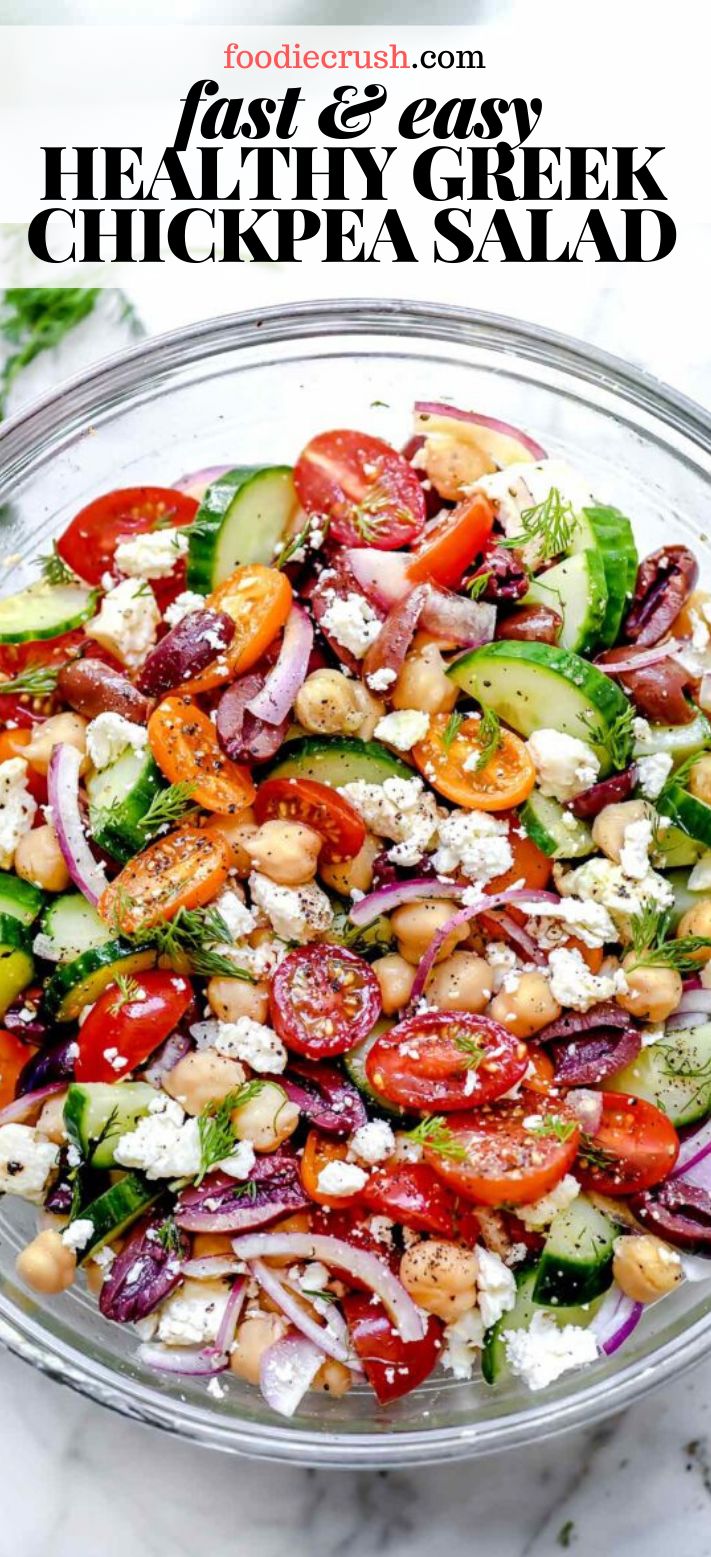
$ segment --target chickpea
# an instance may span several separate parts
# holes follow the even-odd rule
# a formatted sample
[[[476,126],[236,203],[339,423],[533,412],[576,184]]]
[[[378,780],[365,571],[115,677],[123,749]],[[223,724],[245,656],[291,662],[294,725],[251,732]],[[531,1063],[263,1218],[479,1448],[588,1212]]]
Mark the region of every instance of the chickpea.
[[[216,1017],[227,1022],[236,1022],[241,1017],[247,1017],[259,1023],[266,1022],[269,1006],[269,989],[266,983],[250,983],[242,979],[219,976],[214,976],[209,981],[206,988],[206,996],[211,1009]]]
[[[217,834],[227,842],[231,855],[232,869],[239,878],[246,879],[252,870],[252,862],[244,846],[246,841],[257,831],[253,808],[247,807],[236,816],[216,815],[205,824],[205,829],[208,833]]]
[[[237,1061],[218,1054],[211,1050],[186,1054],[163,1078],[162,1086],[169,1095],[179,1102],[188,1114],[198,1115],[208,1103],[220,1101],[245,1081],[244,1067]]]
[[[679,1254],[660,1239],[650,1234],[623,1236],[616,1242],[613,1263],[614,1278],[625,1295],[636,1302],[649,1303],[668,1293],[681,1281],[683,1273]]]
[[[322,862],[319,867],[319,875],[324,883],[343,896],[348,896],[353,889],[367,893],[372,885],[374,860],[382,850],[383,844],[381,840],[368,833],[358,853],[352,859],[339,863],[330,863]]]
[[[247,1316],[237,1328],[234,1345],[230,1355],[230,1368],[237,1376],[253,1386],[259,1386],[261,1360],[263,1355],[268,1348],[283,1337],[287,1329],[286,1321],[278,1315],[261,1312]]]
[[[37,1129],[41,1134],[58,1145],[63,1145],[67,1139],[63,1111],[67,1095],[66,1091],[49,1097],[43,1106],[37,1121]]]
[[[647,802],[638,799],[609,805],[603,808],[592,824],[592,836],[597,847],[614,863],[619,864],[621,851],[624,843],[625,830],[630,824],[652,816],[651,808]]]
[[[372,967],[380,987],[383,1010],[385,1014],[391,1014],[403,1008],[409,1000],[415,977],[414,967],[400,955],[391,953],[383,956],[373,962]]]
[[[395,909],[391,917],[392,928],[398,940],[400,954],[415,965],[419,964],[433,937],[456,913],[456,905],[450,901],[436,900],[418,900]],[[436,961],[441,962],[450,956],[457,944],[468,937],[468,927],[464,925],[455,929],[445,940],[439,950]]]
[[[450,712],[457,701],[458,687],[446,676],[443,658],[437,643],[428,643],[418,650],[407,655],[392,692],[393,707],[397,709],[417,708],[427,713]]]
[[[14,854],[14,867],[19,877],[49,892],[64,892],[69,887],[71,878],[61,851],[54,827],[49,823],[32,829],[20,839]]]
[[[413,1300],[428,1312],[433,1313],[448,1323],[456,1320],[475,1306],[477,1299],[476,1277],[477,1263],[474,1253],[446,1240],[430,1239],[420,1242],[405,1252],[400,1265],[400,1279]]]
[[[357,683],[349,679],[338,669],[324,668],[312,672],[305,680],[297,695],[295,702],[295,715],[300,725],[308,732],[322,734],[354,734],[359,728],[362,718],[362,710],[356,692]]]
[[[696,936],[707,938],[711,938],[711,898],[704,898],[685,913],[680,920],[676,932],[677,937]],[[694,960],[699,963],[705,964],[711,960],[711,944],[707,947],[701,947],[694,955]]]
[[[446,500],[457,502],[462,497],[464,489],[492,470],[492,462],[476,443],[442,434],[427,437],[424,450],[424,465],[428,478],[439,494]]]
[[[312,880],[315,875],[322,838],[314,830],[295,821],[275,819],[263,823],[245,842],[245,850],[249,855],[254,868],[279,884],[287,886],[297,886]]]
[[[67,712],[50,717],[35,728],[31,741],[23,748],[23,754],[30,765],[37,773],[47,774],[54,746],[58,744],[67,744],[73,746],[83,755],[79,773],[84,773],[88,767],[88,759],[86,755],[86,735],[87,721],[77,713]]]
[[[16,1260],[16,1269],[19,1276],[32,1290],[50,1295],[58,1294],[68,1289],[74,1282],[76,1271],[76,1253],[65,1246],[59,1233],[54,1229],[44,1229],[21,1251]]]
[[[688,786],[690,793],[695,797],[706,803],[711,805],[711,754],[701,757],[691,768],[689,775]]]
[[[458,951],[434,968],[427,985],[426,995],[429,1002],[443,1009],[482,1013],[493,994],[493,981],[492,972],[486,960],[470,951]]]
[[[628,992],[617,994],[617,1002],[621,1008],[641,1020],[656,1023],[665,1021],[678,1006],[683,994],[683,982],[680,973],[673,968],[635,966],[636,958],[635,953],[628,953],[621,964],[628,983]]]
[[[352,1387],[353,1377],[350,1370],[343,1364],[332,1358],[327,1358],[314,1377],[311,1387],[313,1390],[325,1392],[336,1398],[342,1398]]]
[[[496,996],[489,1007],[489,1014],[518,1039],[527,1039],[560,1016],[561,1008],[553,996],[548,981],[541,972],[529,972],[521,974],[515,989],[508,992],[502,989]]]
[[[270,1152],[283,1143],[296,1129],[299,1119],[299,1110],[296,1104],[287,1098],[282,1088],[272,1082],[265,1082],[256,1096],[233,1111],[232,1124],[237,1140],[249,1140],[257,1152]]]

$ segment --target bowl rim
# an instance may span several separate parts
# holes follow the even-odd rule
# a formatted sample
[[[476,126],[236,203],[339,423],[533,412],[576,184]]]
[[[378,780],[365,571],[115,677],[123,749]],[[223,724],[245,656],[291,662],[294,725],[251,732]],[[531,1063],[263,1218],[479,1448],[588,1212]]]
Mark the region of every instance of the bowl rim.
[[[569,372],[649,413],[711,454],[711,412],[649,371],[559,331],[507,315],[440,303],[414,300],[351,298],[296,301],[219,315],[155,335],[102,358],[22,408],[0,426],[0,464],[11,469],[13,460],[23,463],[44,436],[85,413],[98,398],[130,390],[146,371],[167,374],[211,353],[220,354],[266,341],[283,343],[320,335],[399,335],[473,347],[479,344],[506,356]],[[119,1413],[204,1446],[253,1457],[310,1465],[365,1469],[472,1458],[595,1423],[689,1368],[707,1352],[711,1339],[711,1312],[700,1316],[686,1329],[614,1377],[592,1382],[569,1398],[545,1396],[500,1419],[433,1428],[357,1433],[314,1431],[307,1423],[294,1427],[256,1423],[195,1406],[176,1415],[174,1398],[84,1355],[57,1337],[51,1343],[30,1311],[19,1311],[0,1291],[0,1344],[50,1377]]]

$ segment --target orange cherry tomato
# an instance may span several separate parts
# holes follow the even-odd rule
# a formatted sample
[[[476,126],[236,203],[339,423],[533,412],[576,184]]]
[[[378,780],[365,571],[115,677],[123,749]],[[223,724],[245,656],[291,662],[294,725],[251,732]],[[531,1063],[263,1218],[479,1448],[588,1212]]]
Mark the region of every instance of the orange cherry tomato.
[[[513,815],[510,820],[508,839],[513,858],[512,866],[507,871],[492,879],[484,889],[486,892],[493,893],[505,890],[522,880],[529,890],[544,890],[548,885],[552,874],[553,860],[537,847],[531,838],[526,835],[517,816]]]
[[[26,727],[6,730],[0,732],[0,762],[19,757],[25,757],[24,749],[32,739],[33,729]],[[28,790],[39,805],[45,804],[47,800],[47,776],[38,773],[28,766],[26,781]],[[44,818],[38,811],[35,825],[41,824]]]
[[[226,881],[231,862],[231,856],[227,844],[219,835],[195,828],[184,827],[160,839],[128,863],[103,893],[98,904],[99,913],[105,921],[128,933],[145,930],[174,917],[182,908],[191,909],[209,903]]]
[[[555,1075],[555,1068],[549,1056],[541,1047],[531,1046],[528,1057],[528,1067],[526,1073],[526,1086],[529,1090],[539,1093],[548,1093],[553,1084]]]
[[[248,769],[235,763],[224,754],[219,744],[215,727],[209,717],[188,697],[174,695],[166,698],[154,711],[148,723],[148,736],[153,755],[162,772],[171,783],[188,782],[194,785],[193,798],[196,804],[208,810],[225,815],[235,815],[251,803],[256,792]]]
[[[407,567],[408,577],[414,582],[434,582],[441,585],[453,587],[459,584],[463,575],[472,565],[473,560],[484,548],[491,534],[494,521],[494,509],[486,497],[478,493],[461,502],[452,510],[448,510],[427,529],[422,540],[413,552]]]
[[[231,680],[254,666],[284,626],[292,605],[292,590],[288,578],[280,570],[255,563],[239,567],[207,597],[206,606],[210,609],[226,612],[235,621],[235,634],[230,646],[199,674],[184,683],[182,690],[191,692],[206,691]]]
[[[358,1193],[348,1195],[330,1196],[318,1189],[319,1174],[329,1163],[346,1160],[348,1153],[347,1142],[334,1140],[323,1135],[318,1130],[311,1130],[308,1134],[301,1159],[300,1174],[303,1187],[305,1191],[315,1203],[340,1208],[354,1203],[358,1197]]]
[[[532,791],[535,781],[535,768],[524,742],[514,732],[501,728],[499,746],[480,771],[468,765],[482,749],[481,716],[475,713],[466,715],[450,742],[445,737],[450,716],[441,712],[431,717],[428,731],[423,740],[413,748],[412,755],[417,766],[434,788],[460,807],[490,811],[504,810],[522,803]]]
[[[0,1108],[4,1108],[14,1100],[19,1076],[32,1055],[33,1050],[7,1030],[0,1029]]]
[[[425,1158],[441,1178],[465,1197],[483,1205],[510,1206],[533,1202],[554,1188],[571,1166],[577,1154],[581,1136],[579,1121],[562,1099],[556,1099],[554,1109],[549,1097],[529,1088],[516,1099],[496,1101],[466,1114],[447,1115],[448,1140],[446,1153],[433,1146],[425,1146]]]

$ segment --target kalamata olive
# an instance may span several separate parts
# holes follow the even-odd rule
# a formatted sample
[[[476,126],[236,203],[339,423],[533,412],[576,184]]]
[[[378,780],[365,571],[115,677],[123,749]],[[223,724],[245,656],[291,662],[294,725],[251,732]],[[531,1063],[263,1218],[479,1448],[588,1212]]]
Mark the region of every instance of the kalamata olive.
[[[518,602],[527,593],[530,581],[527,571],[512,551],[504,547],[492,547],[484,556],[482,563],[468,579],[467,582],[485,575],[487,581],[479,598],[495,603],[502,601]]]
[[[30,1056],[19,1077],[15,1093],[18,1097],[37,1090],[54,1082],[72,1080],[78,1049],[76,1039],[72,1037],[63,1037],[47,1047],[29,1052]]]
[[[85,718],[91,720],[106,712],[113,712],[135,723],[146,724],[151,710],[150,700],[131,683],[124,674],[98,659],[87,657],[74,660],[60,670],[56,689],[60,699]]]
[[[361,675],[361,661],[331,633],[324,623],[324,618],[335,598],[346,600],[351,593],[362,599],[363,593],[344,558],[333,558],[333,564],[323,571],[313,587],[309,589],[309,599],[315,621],[324,639],[339,661],[356,674]],[[382,622],[385,618],[385,611],[370,602],[371,608]]]
[[[188,613],[163,637],[149,654],[141,670],[138,680],[139,689],[151,696],[159,696],[199,673],[231,643],[235,632],[235,622],[227,613],[205,609]]]
[[[264,672],[254,671],[234,682],[222,695],[217,706],[217,717],[216,726],[219,743],[227,755],[234,761],[265,761],[274,756],[284,742],[289,723],[288,717],[279,725],[269,724],[255,716],[245,706],[261,689],[266,678]]]
[[[546,606],[524,606],[500,618],[497,624],[495,635],[496,640],[511,640],[547,643],[553,645],[557,643],[563,624],[562,616],[554,610]]]
[[[685,695],[686,690],[693,686],[693,677],[671,656],[657,664],[626,673],[619,678],[640,716],[652,721],[672,725],[690,724],[696,716],[696,710]],[[599,664],[614,664],[618,658],[629,662],[633,657],[636,649],[622,648],[603,653],[598,660]]]
[[[568,803],[568,808],[577,817],[585,820],[594,818],[608,805],[627,800],[632,793],[637,783],[637,769],[633,763],[629,768],[593,785]]]
[[[697,581],[698,565],[692,553],[684,545],[670,545],[649,555],[639,567],[632,604],[626,618],[623,631],[626,639],[643,648],[656,644],[672,626]]]
[[[644,1227],[681,1248],[706,1254],[711,1252],[711,1194],[701,1186],[685,1182],[680,1178],[671,1179],[629,1201],[631,1208]]]
[[[99,1306],[104,1317],[121,1323],[135,1322],[145,1317],[174,1290],[181,1278],[182,1264],[189,1254],[189,1239],[178,1230],[169,1246],[159,1237],[163,1218],[158,1217],[148,1224],[141,1225],[129,1238],[128,1242],[113,1263],[100,1292]]]

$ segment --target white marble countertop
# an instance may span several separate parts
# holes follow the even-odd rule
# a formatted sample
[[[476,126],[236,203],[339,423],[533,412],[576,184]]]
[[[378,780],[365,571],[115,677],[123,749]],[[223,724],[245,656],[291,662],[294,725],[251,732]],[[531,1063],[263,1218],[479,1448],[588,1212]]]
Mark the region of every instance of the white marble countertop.
[[[245,1553],[252,1557],[367,1557],[382,1552],[391,1557],[429,1557],[438,1548],[455,1557],[475,1552],[491,1557],[544,1557],[568,1549],[579,1557],[665,1557],[671,1548],[684,1557],[711,1557],[711,1361],[609,1422],[505,1456],[445,1467],[370,1473],[292,1470],[211,1454],[119,1418],[37,1375],[14,1358],[0,1355],[0,1438],[3,1478],[0,1556],[96,1557],[177,1557],[205,1549],[213,1557]],[[696,398],[711,403],[711,367],[698,356],[693,301],[702,302],[701,281],[686,275],[682,308],[651,308],[648,287],[618,273],[555,277],[545,268],[514,287],[512,273],[490,270],[472,303],[541,320],[639,362]],[[249,306],[291,296],[330,293],[329,278],[300,278],[252,267]],[[172,296],[157,292],[135,298],[149,329],[165,329],[198,312],[198,297]],[[47,388],[48,374],[75,370],[85,356],[107,349],[88,330],[59,363],[44,362],[27,383],[28,393]],[[420,271],[405,293],[446,296],[440,276],[431,284]],[[231,303],[212,299],[212,312]]]

